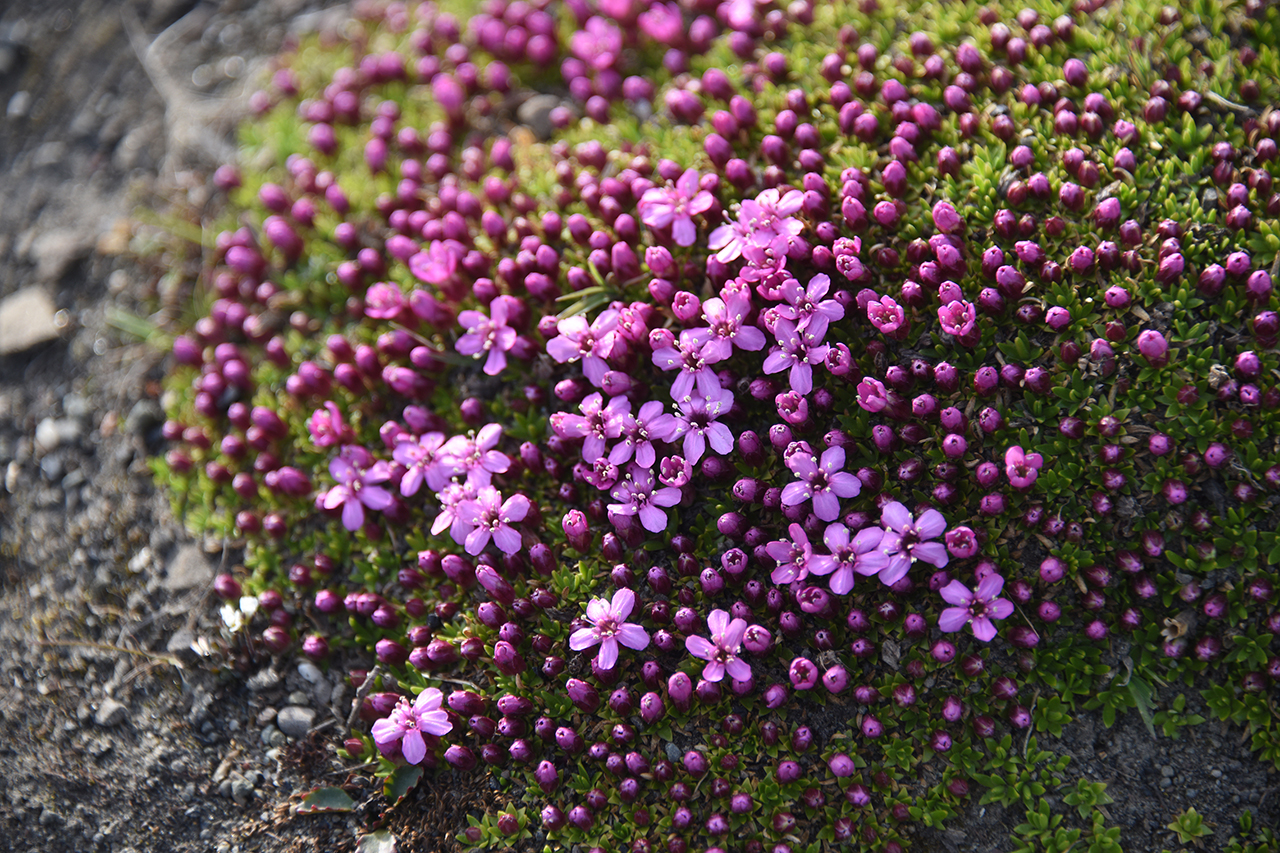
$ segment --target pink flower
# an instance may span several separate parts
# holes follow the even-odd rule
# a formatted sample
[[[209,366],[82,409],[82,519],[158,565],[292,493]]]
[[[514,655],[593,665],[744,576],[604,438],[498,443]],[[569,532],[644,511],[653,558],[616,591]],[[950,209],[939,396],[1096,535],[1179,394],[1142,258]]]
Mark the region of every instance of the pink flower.
[[[776,308],[778,316],[794,321],[798,329],[805,332],[807,336],[816,341],[823,340],[829,323],[844,318],[844,307],[835,299],[824,299],[830,288],[830,278],[823,273],[812,277],[807,287],[802,287],[795,279],[789,279],[782,284],[782,295],[788,304]]]
[[[365,316],[376,319],[394,319],[400,315],[407,303],[399,287],[392,283],[381,282],[371,285],[367,290],[365,296]]]
[[[711,329],[685,329],[671,346],[660,347],[652,353],[653,363],[663,371],[678,370],[678,374],[672,385],[671,396],[678,401],[691,395],[696,384],[699,395],[709,398],[722,389],[716,372],[710,365],[724,359],[722,348],[711,342]]]
[[[390,506],[395,500],[391,493],[377,484],[387,481],[391,476],[391,469],[386,461],[378,461],[359,469],[347,458],[339,456],[330,461],[329,472],[338,483],[320,496],[324,509],[342,508],[342,523],[348,531],[356,531],[364,525],[364,508],[383,510]]]
[[[502,436],[502,427],[497,424],[488,424],[473,436],[463,435],[451,437],[440,449],[438,455],[439,463],[452,466],[452,473],[446,475],[466,474],[468,481],[477,487],[489,485],[493,474],[504,473],[510,468],[511,460],[507,455],[494,449]]]
[[[582,415],[562,412],[554,413],[551,417],[551,426],[556,435],[565,438],[581,437],[585,439],[582,453],[584,462],[591,463],[605,456],[608,440],[621,436],[625,416],[630,413],[631,403],[625,396],[612,397],[607,405],[603,403],[603,396],[597,392],[586,397],[579,406]]]
[[[479,555],[488,544],[491,537],[500,550],[507,554],[513,554],[520,550],[522,542],[520,533],[511,524],[524,520],[530,508],[530,500],[519,492],[503,502],[500,493],[491,486],[480,487],[476,499],[463,502],[457,509],[458,519],[468,531],[461,543],[470,555]]]
[[[609,68],[614,64],[622,50],[622,35],[619,29],[600,16],[592,16],[583,29],[575,31],[570,41],[570,49],[577,58],[598,70]]]
[[[464,542],[469,530],[458,514],[462,505],[478,496],[478,486],[470,482],[459,483],[450,482],[437,492],[437,499],[442,507],[433,522],[431,530],[432,535],[438,535],[448,528],[455,542]]]
[[[569,642],[570,648],[575,651],[582,651],[597,644],[601,646],[596,660],[602,670],[611,670],[617,662],[619,643],[635,650],[642,650],[647,647],[650,638],[647,632],[639,625],[625,621],[633,609],[636,599],[635,592],[623,587],[615,592],[610,603],[602,598],[594,598],[587,604],[586,617],[593,626],[578,629],[571,634]]]
[[[683,173],[672,188],[655,187],[645,191],[637,206],[642,222],[656,230],[671,227],[673,240],[680,246],[692,246],[697,238],[697,229],[692,217],[705,212],[713,206],[715,198],[708,192],[699,188],[699,173],[691,167]]]
[[[406,697],[401,697],[389,716],[374,723],[371,732],[378,747],[385,752],[396,742],[400,742],[401,752],[406,761],[415,765],[421,762],[426,754],[426,745],[422,732],[438,737],[450,733],[452,725],[442,708],[442,692],[435,688],[425,688],[411,706]]]
[[[669,520],[662,508],[674,506],[682,500],[680,488],[666,487],[654,490],[655,482],[652,470],[640,468],[633,463],[626,478],[610,493],[617,503],[607,505],[608,511],[625,516],[638,516],[645,529],[652,533],[659,533],[666,529]]]
[[[949,556],[944,543],[927,541],[942,535],[946,528],[946,521],[940,512],[934,509],[927,509],[917,521],[903,504],[895,501],[885,505],[882,514],[882,522],[886,531],[880,547],[889,559],[889,566],[880,572],[880,578],[884,584],[891,586],[906,575],[913,560],[917,559],[943,569],[948,564]]]
[[[1015,488],[1024,489],[1028,488],[1034,483],[1043,464],[1043,460],[1040,454],[1036,453],[1026,454],[1020,446],[1013,446],[1008,449],[1005,455],[1006,473],[1010,482]]]
[[[709,682],[720,682],[727,672],[730,677],[739,681],[746,681],[751,678],[751,667],[737,656],[748,626],[745,620],[740,618],[731,619],[726,611],[716,608],[708,615],[707,624],[711,640],[696,635],[686,638],[686,648],[693,656],[708,661],[703,671],[703,678]]]
[[[771,572],[771,580],[776,584],[787,584],[797,580],[802,580],[809,575],[809,563],[813,555],[813,550],[803,527],[797,523],[791,523],[788,530],[792,540],[775,540],[766,544],[766,553],[780,564]]]
[[[882,333],[891,337],[905,331],[907,322],[904,309],[889,296],[884,296],[867,304],[867,312],[868,318],[876,329]]]
[[[841,595],[849,593],[853,586],[855,573],[866,576],[874,575],[889,565],[889,559],[879,547],[885,531],[877,527],[869,527],[860,531],[851,539],[848,528],[841,523],[828,525],[822,540],[831,553],[827,555],[814,555],[809,562],[810,572],[815,575],[831,575],[829,585],[832,592]]]
[[[857,386],[857,399],[860,407],[869,412],[874,413],[881,411],[888,405],[889,401],[886,389],[882,382],[870,377],[864,377]]]
[[[673,2],[655,2],[638,17],[638,25],[643,32],[656,42],[670,46],[677,46],[683,37],[685,25],[679,5]]]
[[[514,346],[518,333],[507,324],[509,311],[509,297],[499,296],[490,302],[490,318],[479,311],[471,310],[461,312],[458,320],[469,332],[458,339],[455,346],[459,354],[479,356],[482,352],[488,354],[483,370],[486,374],[492,376],[501,372],[507,364],[506,352]]]
[[[449,282],[454,276],[462,259],[466,254],[466,247],[460,242],[455,240],[435,241],[431,243],[426,251],[416,253],[409,260],[410,271],[422,281],[439,285]]]
[[[733,394],[724,388],[720,390],[712,397],[695,396],[682,398],[678,404],[679,414],[663,414],[654,419],[653,428],[667,441],[672,442],[683,437],[683,454],[690,464],[696,464],[700,460],[708,445],[718,454],[725,455],[733,450],[733,435],[727,426],[718,422],[718,418],[728,413],[733,405]]]
[[[616,309],[606,309],[589,325],[585,317],[578,315],[560,320],[557,326],[559,335],[548,341],[546,348],[549,355],[559,363],[583,360],[583,374],[598,388],[608,367],[606,360],[613,352],[618,341],[617,329],[621,314]]]
[[[393,460],[407,468],[401,482],[401,494],[407,497],[416,494],[425,480],[433,491],[441,490],[454,471],[451,466],[441,465],[438,456],[438,452],[445,441],[444,433],[430,432],[416,439],[410,436],[405,436],[396,444],[392,454]]]
[[[972,302],[956,300],[938,309],[938,316],[944,332],[959,337],[966,336],[973,331],[976,321],[976,311]]]
[[[952,204],[946,201],[937,201],[933,207],[932,216],[935,225],[943,234],[954,234],[963,230],[964,226],[963,220]]]
[[[326,401],[323,409],[317,410],[313,413],[308,423],[308,427],[314,444],[319,448],[326,448],[354,440],[354,432],[346,425],[341,412],[334,401]]]
[[[956,632],[969,623],[975,638],[987,643],[996,636],[997,630],[991,619],[1004,619],[1013,613],[1014,605],[1010,601],[997,597],[1002,590],[1004,578],[997,574],[991,574],[980,581],[975,593],[958,580],[953,580],[939,591],[944,600],[955,606],[944,609],[939,617],[938,626],[943,632]]]
[[[750,292],[745,287],[738,290],[727,286],[721,290],[721,297],[714,297],[702,303],[703,316],[710,328],[713,339],[703,346],[703,351],[718,356],[720,360],[731,357],[733,346],[746,351],[760,351],[767,342],[763,332],[753,325],[747,325],[745,321],[751,310]]]
[[[778,373],[783,370],[789,370],[790,389],[806,396],[812,389],[812,366],[823,362],[830,348],[828,344],[823,344],[806,330],[801,332],[792,321],[785,318],[778,318],[775,327],[777,345],[766,358],[762,366],[766,374]]]
[[[815,515],[823,521],[833,521],[838,517],[840,509],[839,498],[848,498],[858,496],[861,482],[852,474],[841,470],[845,462],[845,450],[837,445],[824,451],[820,460],[807,451],[789,455],[786,460],[787,467],[801,479],[788,485],[782,489],[781,498],[783,506],[794,506],[811,499]]]

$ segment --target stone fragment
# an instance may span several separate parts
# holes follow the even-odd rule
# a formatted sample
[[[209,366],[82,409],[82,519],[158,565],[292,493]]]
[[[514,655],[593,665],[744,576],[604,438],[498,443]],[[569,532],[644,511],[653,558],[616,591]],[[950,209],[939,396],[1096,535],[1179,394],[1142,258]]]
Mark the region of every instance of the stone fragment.
[[[57,338],[61,328],[56,318],[57,311],[52,299],[42,288],[33,287],[21,290],[0,301],[0,356],[21,352],[37,345]]]

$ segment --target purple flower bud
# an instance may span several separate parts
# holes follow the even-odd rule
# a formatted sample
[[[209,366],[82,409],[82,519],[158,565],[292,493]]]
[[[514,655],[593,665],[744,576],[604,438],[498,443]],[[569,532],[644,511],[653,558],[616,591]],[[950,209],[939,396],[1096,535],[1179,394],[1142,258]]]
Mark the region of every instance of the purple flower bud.
[[[1139,334],[1137,340],[1138,351],[1144,356],[1153,367],[1160,367],[1168,362],[1168,343],[1160,332],[1149,328]]]
[[[883,725],[875,716],[868,714],[863,719],[861,726],[861,731],[864,737],[875,739],[880,737],[884,734],[884,729]]]

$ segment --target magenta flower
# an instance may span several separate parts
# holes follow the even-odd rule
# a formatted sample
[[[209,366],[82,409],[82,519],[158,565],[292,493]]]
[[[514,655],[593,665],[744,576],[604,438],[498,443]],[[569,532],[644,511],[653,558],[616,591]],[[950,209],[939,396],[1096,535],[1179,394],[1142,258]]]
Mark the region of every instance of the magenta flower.
[[[852,474],[841,470],[845,462],[845,450],[837,446],[826,449],[820,459],[807,452],[801,452],[789,455],[786,460],[787,467],[801,479],[784,487],[781,494],[781,500],[784,506],[794,506],[812,499],[815,516],[822,520],[831,522],[838,517],[840,509],[839,498],[848,498],[858,496],[861,482]]]
[[[339,456],[330,461],[329,472],[338,483],[325,492],[321,498],[323,507],[330,510],[342,506],[342,523],[349,532],[360,529],[364,523],[364,508],[383,510],[390,506],[395,500],[392,494],[377,484],[387,481],[391,476],[391,466],[385,461],[373,462],[367,466],[359,467],[346,457]]]
[[[454,474],[466,474],[468,481],[477,487],[489,485],[493,474],[504,473],[510,468],[511,460],[507,455],[494,449],[501,437],[502,427],[497,424],[487,424],[474,437],[461,435],[449,439],[440,449],[438,456],[442,464],[447,463],[454,466]]]
[[[671,397],[678,401],[691,396],[696,383],[698,394],[709,399],[721,389],[718,376],[710,365],[723,359],[722,348],[711,343],[711,329],[685,329],[672,345],[656,349],[652,355],[653,363],[663,371],[678,370],[678,375],[672,384]]]
[[[592,599],[586,606],[586,618],[593,626],[578,629],[571,634],[569,641],[570,648],[575,651],[582,651],[597,644],[601,645],[596,660],[601,670],[611,670],[618,660],[618,643],[635,650],[642,650],[648,646],[650,638],[647,632],[638,624],[626,622],[635,605],[636,595],[631,589],[621,588],[614,593],[611,602],[601,598]]]
[[[737,220],[719,227],[712,232],[709,238],[709,248],[718,252],[716,258],[722,263],[729,263],[743,255],[758,260],[769,254],[784,255],[792,240],[804,230],[803,222],[791,215],[800,210],[803,203],[803,192],[791,191],[784,196],[772,188],[761,193],[756,200],[747,199],[741,202]]]
[[[699,188],[699,173],[691,168],[685,171],[671,188],[654,187],[646,190],[637,205],[641,220],[655,230],[671,227],[673,240],[680,246],[692,246],[697,238],[697,228],[691,217],[705,212],[715,204],[712,194]]]
[[[492,376],[501,372],[507,364],[506,352],[514,346],[517,336],[516,330],[507,325],[509,309],[509,297],[499,296],[490,302],[490,318],[475,310],[462,311],[459,316],[459,323],[469,331],[458,339],[455,346],[459,354],[478,356],[482,353],[488,353],[483,369],[486,374]]]
[[[824,337],[829,323],[842,319],[845,313],[843,305],[833,299],[824,299],[830,288],[830,278],[823,273],[812,277],[807,287],[803,287],[794,279],[787,279],[782,286],[782,295],[788,304],[780,306],[776,309],[778,316],[790,320],[812,340],[821,341]]]
[[[520,533],[510,524],[524,520],[531,506],[528,497],[518,493],[503,502],[500,493],[491,486],[482,486],[478,491],[476,498],[461,503],[457,510],[458,519],[467,531],[461,543],[470,555],[479,555],[488,544],[491,537],[500,550],[509,555],[520,550],[522,542]]]
[[[378,282],[368,288],[365,295],[365,316],[376,319],[396,319],[407,306],[407,302],[398,285],[386,282]]]
[[[853,586],[855,574],[870,576],[879,572],[889,565],[889,558],[879,547],[885,531],[877,527],[866,527],[851,538],[845,525],[838,523],[827,526],[823,540],[831,554],[827,555],[813,555],[808,564],[810,572],[815,575],[830,575],[829,586],[832,592],[839,595],[849,594]]]
[[[401,494],[407,497],[416,494],[424,481],[434,491],[439,491],[455,471],[452,466],[440,464],[439,451],[445,442],[445,436],[438,432],[429,432],[416,439],[410,436],[404,436],[396,445],[392,452],[393,460],[407,469],[401,481]]]
[[[938,316],[943,331],[957,337],[962,337],[968,335],[974,330],[976,321],[976,311],[972,302],[956,300],[938,309]]]
[[[610,493],[617,503],[608,504],[607,511],[626,516],[638,516],[645,529],[652,533],[663,532],[669,521],[663,508],[677,505],[681,499],[680,488],[666,487],[656,489],[653,471],[632,464],[626,478]]]
[[[1005,619],[1014,611],[1014,603],[998,597],[1004,584],[1004,577],[993,573],[982,579],[978,584],[976,592],[972,592],[961,581],[953,580],[939,591],[943,599],[954,606],[944,609],[939,616],[938,625],[943,632],[955,632],[969,624],[975,637],[984,642],[989,642],[996,636],[997,630],[991,619]]]
[[[889,565],[879,573],[883,584],[891,586],[906,575],[913,560],[917,559],[943,569],[948,564],[949,556],[943,543],[929,541],[943,534],[946,528],[946,521],[940,512],[934,509],[928,509],[916,520],[903,504],[895,501],[885,505],[882,514],[882,523],[886,529],[880,547],[889,559]]]
[[[892,337],[905,331],[907,321],[903,307],[889,296],[885,296],[867,303],[867,312],[868,318],[876,329],[886,335]]]
[[[615,465],[622,465],[634,458],[636,464],[642,468],[652,468],[658,458],[652,441],[668,441],[675,426],[674,418],[659,425],[659,419],[663,417],[663,406],[661,402],[652,400],[643,404],[635,416],[628,412],[621,417],[619,441],[610,451],[608,461]]]
[[[730,677],[739,681],[746,681],[751,678],[751,667],[737,655],[748,627],[746,620],[739,618],[731,619],[726,611],[716,608],[708,615],[707,626],[711,637],[710,641],[698,635],[686,637],[686,648],[693,656],[708,661],[703,670],[703,678],[709,682],[720,682],[727,672]]]
[[[717,356],[716,361],[731,357],[733,347],[748,351],[760,351],[767,342],[763,332],[755,326],[746,324],[745,320],[751,309],[751,294],[746,288],[736,289],[727,285],[722,289],[720,297],[714,297],[702,303],[703,316],[709,326],[712,338],[703,348],[704,352]]]
[[[773,540],[766,545],[766,553],[780,564],[771,572],[771,580],[776,584],[787,584],[797,580],[802,580],[809,575],[809,564],[814,552],[804,529],[799,523],[791,523],[788,530],[792,540]]]
[[[590,464],[605,456],[608,440],[621,436],[625,416],[630,413],[631,403],[625,396],[612,397],[607,405],[603,403],[603,396],[597,392],[586,397],[580,405],[581,415],[559,412],[551,415],[551,423],[554,433],[563,438],[584,437],[583,460]]]
[[[419,279],[428,283],[440,285],[447,283],[456,275],[459,265],[467,251],[466,246],[457,240],[431,241],[426,251],[416,253],[409,260],[410,271]]]
[[[811,336],[808,330],[800,331],[792,320],[781,317],[776,320],[775,331],[777,345],[764,360],[763,369],[766,375],[788,370],[791,389],[806,396],[812,389],[812,366],[823,362],[830,348],[815,336]]]
[[[314,444],[319,448],[326,448],[354,440],[354,433],[350,427],[346,425],[341,412],[334,401],[326,401],[323,409],[319,409],[314,412],[308,422],[308,428]]]
[[[890,402],[886,388],[879,380],[869,377],[864,377],[857,386],[857,399],[861,408],[872,413],[880,412],[888,406]]]
[[[547,353],[559,363],[583,360],[583,374],[598,388],[608,368],[607,359],[611,356],[618,342],[617,328],[621,317],[620,312],[614,309],[606,309],[589,325],[585,317],[578,315],[560,320],[557,326],[559,335],[547,342]]]
[[[620,29],[599,16],[592,16],[582,29],[575,31],[571,37],[570,48],[576,57],[597,70],[607,69],[614,65],[622,49],[622,35]]]
[[[437,492],[437,498],[442,507],[434,520],[431,530],[433,535],[438,535],[448,528],[455,542],[464,542],[469,529],[460,517],[459,511],[463,504],[475,499],[478,495],[479,486],[468,481],[463,483],[450,482]]]
[[[733,393],[720,388],[713,396],[685,398],[678,402],[679,414],[663,414],[653,420],[653,429],[666,436],[665,440],[672,442],[683,437],[683,454],[690,464],[695,464],[700,460],[708,445],[718,454],[725,455],[732,451],[734,443],[732,433],[727,426],[718,422],[718,418],[728,413],[733,405]]]
[[[1010,482],[1015,488],[1022,489],[1028,488],[1034,483],[1043,464],[1043,460],[1040,454],[1036,453],[1026,454],[1020,446],[1012,446],[1006,452],[1005,457],[1006,473]]]
[[[671,46],[679,44],[684,35],[685,25],[679,4],[672,2],[654,2],[646,11],[640,14],[637,22],[641,31],[660,44]]]
[[[452,729],[452,725],[442,707],[442,692],[435,688],[425,688],[411,705],[405,696],[400,698],[388,717],[376,721],[370,730],[379,749],[385,752],[398,742],[405,760],[414,765],[421,763],[426,755],[426,744],[423,733],[439,737],[448,734]]]

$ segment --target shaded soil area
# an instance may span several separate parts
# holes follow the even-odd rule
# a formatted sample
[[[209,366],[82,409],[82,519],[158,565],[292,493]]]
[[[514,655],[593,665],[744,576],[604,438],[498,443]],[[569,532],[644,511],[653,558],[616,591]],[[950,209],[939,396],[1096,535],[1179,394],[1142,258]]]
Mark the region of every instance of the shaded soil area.
[[[229,659],[217,653],[220,624],[209,585],[218,567],[237,559],[229,543],[190,540],[151,481],[147,459],[160,450],[162,354],[136,337],[138,315],[159,326],[183,304],[187,259],[163,255],[143,264],[135,259],[154,237],[144,212],[164,196],[199,212],[211,203],[206,177],[230,155],[232,123],[244,113],[249,82],[290,33],[336,25],[342,17],[303,0],[249,0],[55,3],[11,0],[0,14],[0,262],[0,299],[36,287],[52,304],[50,341],[0,356],[0,780],[0,851],[353,851],[359,830],[375,825],[386,805],[364,768],[348,770],[335,758],[352,697],[348,686],[235,648]],[[1040,746],[1072,756],[1066,777],[1104,780],[1115,802],[1105,808],[1128,850],[1157,850],[1175,843],[1165,824],[1193,804],[1216,830],[1206,849],[1221,849],[1246,808],[1257,812],[1257,824],[1275,826],[1280,812],[1275,775],[1251,759],[1242,732],[1213,723],[1184,731],[1181,740],[1152,739],[1132,711],[1109,730],[1089,714]],[[468,816],[499,802],[491,780],[440,778],[421,786],[388,822],[404,850],[447,850]],[[974,804],[945,831],[920,830],[920,849],[1006,850],[1024,807]],[[351,816],[294,816],[301,793],[319,785],[342,785],[363,805]]]

